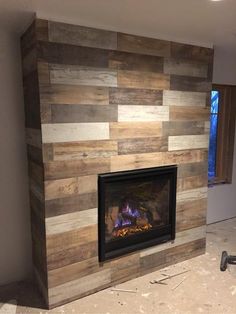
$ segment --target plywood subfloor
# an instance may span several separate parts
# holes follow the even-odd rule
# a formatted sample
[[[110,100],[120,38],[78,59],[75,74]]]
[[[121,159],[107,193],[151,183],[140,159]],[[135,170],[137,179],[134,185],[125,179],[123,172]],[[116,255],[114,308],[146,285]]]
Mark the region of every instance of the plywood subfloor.
[[[207,250],[206,254],[153,273],[144,276],[117,286],[116,288],[132,290],[137,292],[135,293],[113,291],[108,289],[60,307],[50,311],[43,310],[35,307],[40,306],[36,292],[27,284],[18,284],[0,288],[0,294],[2,303],[0,303],[0,313],[27,313],[34,314],[54,313],[103,314],[114,314],[159,313],[163,314],[168,313],[174,314],[183,313],[229,313],[231,314],[236,313],[236,266],[232,266],[225,272],[220,272],[219,267],[220,259],[222,250],[226,250],[231,254],[236,254],[236,218],[207,226]],[[186,270],[190,270],[189,272],[166,281],[167,285],[150,284],[150,281],[161,277],[163,273],[168,274],[173,274]],[[11,304],[7,304],[6,300],[11,300]],[[33,304],[34,308],[28,305]]]

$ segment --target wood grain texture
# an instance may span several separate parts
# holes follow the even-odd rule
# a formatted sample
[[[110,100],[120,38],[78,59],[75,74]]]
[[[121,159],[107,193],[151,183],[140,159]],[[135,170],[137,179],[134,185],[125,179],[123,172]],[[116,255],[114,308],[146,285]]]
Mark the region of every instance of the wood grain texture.
[[[115,87],[117,86],[117,72],[114,70],[101,68],[97,68],[81,66],[72,65],[68,65],[50,64],[50,79],[51,83],[56,84],[82,85],[102,86]]]
[[[118,145],[116,141],[108,140],[99,140],[95,141],[91,141],[73,142],[57,143],[53,143],[53,149],[52,156],[51,160],[57,161],[68,160],[72,160],[88,158],[107,157],[113,156],[118,154]]]
[[[171,151],[177,150],[192,149],[198,149],[202,148],[204,149],[208,149],[209,143],[209,136],[206,134],[202,134],[204,135],[194,135],[174,136],[169,136],[168,139],[168,150]]]
[[[93,208],[88,210],[76,212],[71,213],[53,217],[46,218],[46,234],[48,235],[52,235],[61,233],[85,227],[90,226],[97,223],[97,208]]]
[[[188,135],[193,135],[204,134],[205,132],[205,122],[203,121],[183,121],[179,120],[181,121],[175,121],[163,122],[162,125],[162,132],[163,136],[169,136]]]
[[[130,105],[162,105],[162,91],[156,90],[139,89],[125,88],[109,88],[109,96],[110,104],[125,105],[129,104]]]
[[[78,180],[75,176],[75,178],[70,178],[58,180],[45,181],[44,183],[45,189],[45,200],[49,200],[53,199],[60,198],[68,197],[75,194],[78,194]]]
[[[109,139],[109,123],[89,123],[91,124],[83,123],[60,123],[56,124],[42,124],[42,139],[43,143],[52,143],[65,142],[82,141],[95,140],[99,140]]]
[[[212,87],[212,84],[207,79],[203,78],[187,76],[173,75],[171,75],[170,80],[170,89],[172,90],[200,92],[207,92],[211,91]]]
[[[183,178],[179,178],[177,184],[177,190],[178,192],[181,191],[193,189],[195,188],[206,187],[208,183],[208,179],[207,172],[204,176],[203,174],[201,175],[195,176]]]
[[[49,41],[70,44],[80,46],[109,49],[117,49],[117,34],[114,32],[103,30],[75,25],[68,24],[49,21]]]
[[[110,138],[113,139],[117,139],[136,138],[156,137],[162,135],[162,122],[120,122],[118,123],[110,123]]]
[[[167,57],[170,56],[170,42],[156,39],[138,36],[120,33],[118,33],[118,50],[149,55],[159,56],[163,56]]]
[[[117,79],[118,87],[126,87],[130,88],[147,89],[162,90],[171,88],[170,87],[170,76],[165,74],[161,74],[153,72],[130,71],[126,70],[118,70],[118,74]]]
[[[26,128],[26,143],[34,147],[41,149],[42,147],[42,139],[41,130],[38,129]]]
[[[179,165],[178,168],[178,179],[180,178],[184,178],[189,177],[201,175],[207,175],[208,162],[207,161],[207,155],[206,153],[205,160],[205,161],[191,162],[184,164]]]
[[[81,123],[89,122],[87,123],[94,122],[116,122],[118,119],[118,106],[116,105],[103,106],[103,105],[98,106],[96,105],[73,105],[53,104],[51,107],[51,117],[52,123],[76,123],[83,122]]]
[[[181,202],[185,202],[198,200],[207,198],[207,193],[208,189],[206,186],[198,188],[182,191],[177,193],[177,198],[176,196],[177,203]]]
[[[168,121],[169,119],[169,107],[165,106],[144,106],[138,105],[140,106],[131,105],[133,106],[125,105],[119,105],[118,108],[118,121],[121,122],[135,122],[140,121],[138,122],[153,121]]]
[[[118,154],[120,155],[133,154],[145,153],[156,152],[168,151],[168,142],[167,137],[155,137],[151,138],[141,138],[131,139],[119,140],[118,143]]]
[[[186,92],[178,91],[164,90],[163,93],[163,105],[170,106],[180,106],[205,107],[206,105],[207,94],[206,93],[196,92],[190,92],[184,91]]]
[[[58,179],[81,176],[92,175],[99,173],[105,173],[110,171],[110,158],[89,158],[89,159],[69,161],[58,161],[45,163],[45,180]]]
[[[184,121],[188,120],[189,121],[208,121],[210,115],[209,108],[188,107],[177,106],[171,106],[169,107],[170,113],[170,120],[175,120]]]
[[[192,60],[203,61],[203,62],[212,63],[213,49],[191,45],[172,42],[171,45],[171,56],[175,58],[184,58]]]
[[[132,70],[139,71],[152,72],[163,73],[163,65],[164,61],[162,57],[159,57],[143,55],[131,53],[122,52],[118,51],[113,51],[109,53],[109,68],[119,70]]]
[[[190,60],[182,59],[165,58],[164,63],[164,72],[165,74],[178,75],[188,76],[197,77],[207,78],[208,74],[208,64],[206,63],[194,62]]]
[[[86,86],[73,85],[53,84],[50,85],[44,85],[40,87],[41,93],[41,99],[43,103],[52,104],[71,104],[80,105],[78,104],[87,105],[85,104],[92,105],[109,105],[109,93],[108,88],[104,87]]]

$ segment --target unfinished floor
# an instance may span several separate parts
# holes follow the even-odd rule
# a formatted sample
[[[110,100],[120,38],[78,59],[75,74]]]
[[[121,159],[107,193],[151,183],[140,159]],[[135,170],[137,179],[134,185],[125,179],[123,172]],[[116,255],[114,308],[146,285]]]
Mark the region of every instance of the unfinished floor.
[[[236,313],[236,265],[229,267],[226,272],[220,272],[219,267],[220,259],[222,250],[227,250],[230,254],[236,253],[236,218],[211,225],[207,227],[207,250],[206,254],[178,264],[127,282],[114,288],[132,291],[124,292],[114,291],[110,288],[60,307],[50,311],[39,309],[40,305],[38,297],[35,291],[30,285],[26,284],[11,285],[0,290],[1,301],[0,306],[0,313],[14,314],[19,313],[23,314],[28,313],[32,314],[47,313],[105,314],[162,313],[215,313]],[[187,270],[188,272],[165,281],[168,285],[150,284],[151,280],[162,278],[164,274],[173,274]],[[32,303],[34,307],[27,306]]]

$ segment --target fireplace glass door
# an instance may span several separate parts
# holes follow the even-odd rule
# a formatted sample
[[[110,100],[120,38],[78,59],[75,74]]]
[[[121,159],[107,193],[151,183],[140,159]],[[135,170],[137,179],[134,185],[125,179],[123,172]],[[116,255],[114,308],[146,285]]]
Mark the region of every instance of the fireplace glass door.
[[[102,261],[131,252],[135,250],[147,247],[173,239],[175,236],[175,213],[176,191],[176,174],[177,170],[176,166],[169,166],[167,167],[162,167],[112,173],[99,175],[98,182],[98,192],[99,206],[98,210],[99,224],[99,259]]]

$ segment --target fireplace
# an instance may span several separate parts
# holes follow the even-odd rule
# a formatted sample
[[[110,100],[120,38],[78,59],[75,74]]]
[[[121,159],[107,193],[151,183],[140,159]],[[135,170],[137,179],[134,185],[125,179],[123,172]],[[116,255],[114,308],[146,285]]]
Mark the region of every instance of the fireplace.
[[[176,193],[176,188],[177,166],[172,166],[158,167],[152,168],[103,174],[98,175],[98,198],[99,202],[98,209],[99,245],[99,260],[100,262],[132,252],[136,250],[145,248],[171,240],[175,239]]]

